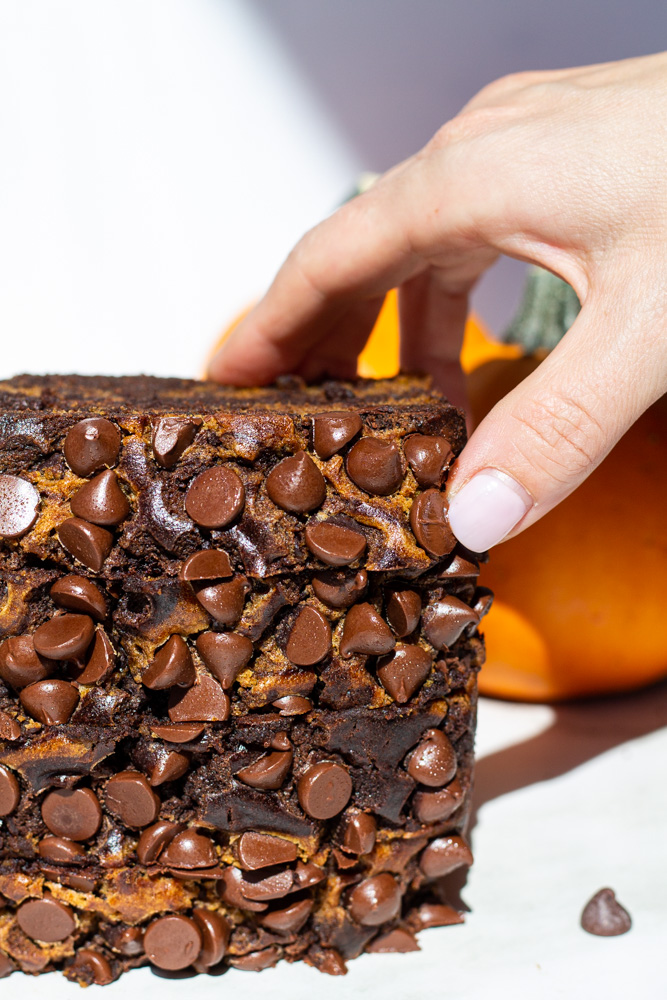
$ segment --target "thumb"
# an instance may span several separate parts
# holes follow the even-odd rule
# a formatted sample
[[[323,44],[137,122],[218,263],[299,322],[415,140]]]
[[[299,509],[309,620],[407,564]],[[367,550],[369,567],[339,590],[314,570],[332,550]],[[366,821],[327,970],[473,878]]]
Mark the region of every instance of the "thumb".
[[[586,304],[570,331],[543,363],[522,383],[499,402],[477,428],[458,459],[448,483],[449,517],[453,533],[468,548],[479,553],[531,525],[570,494],[596,467],[637,417],[665,391],[665,315],[640,308],[631,319],[631,302],[625,302],[624,315],[609,316],[609,311]]]

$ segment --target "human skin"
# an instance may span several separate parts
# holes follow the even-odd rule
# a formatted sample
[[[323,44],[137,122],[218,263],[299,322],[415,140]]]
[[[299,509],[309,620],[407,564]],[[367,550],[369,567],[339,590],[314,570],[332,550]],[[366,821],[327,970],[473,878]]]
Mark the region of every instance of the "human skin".
[[[267,293],[212,359],[209,375],[219,381],[243,386],[268,383],[281,373],[296,372],[311,380],[322,375],[351,378],[386,291],[398,285],[401,322],[401,363],[404,370],[427,371],[454,402],[462,402],[459,357],[470,289],[501,253],[548,268],[572,285],[583,307],[573,327],[537,369],[498,403],[473,433],[448,479],[450,521],[457,538],[478,552],[528,527],[567,496],[586,478],[638,416],[667,389],[667,53],[618,62],[552,72],[519,73],[489,84],[417,154],[390,170],[371,188],[307,233],[291,252]]]

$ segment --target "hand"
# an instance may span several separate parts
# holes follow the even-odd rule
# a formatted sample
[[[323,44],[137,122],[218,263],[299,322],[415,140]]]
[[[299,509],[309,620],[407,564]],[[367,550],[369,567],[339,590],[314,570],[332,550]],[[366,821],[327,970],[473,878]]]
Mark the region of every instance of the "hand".
[[[389,171],[371,188],[305,235],[289,256],[266,295],[214,357],[209,374],[217,380],[239,385],[263,384],[290,370],[306,376],[352,377],[385,292],[400,285],[402,368],[433,373],[436,383],[458,400],[456,373],[470,288],[501,252],[554,271],[573,286],[583,307],[574,325],[548,358],[484,418],[458,459],[449,480],[450,521],[455,534],[468,547],[479,552],[530,525],[568,495],[591,472],[630,425],[667,388],[667,54],[557,72],[525,73],[503,78],[485,88],[416,155]]]

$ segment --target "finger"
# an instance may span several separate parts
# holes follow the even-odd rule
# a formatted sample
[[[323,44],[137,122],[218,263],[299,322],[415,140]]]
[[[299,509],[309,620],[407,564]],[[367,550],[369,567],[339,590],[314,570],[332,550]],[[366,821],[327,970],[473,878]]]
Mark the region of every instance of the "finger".
[[[348,309],[342,318],[333,325],[328,336],[321,339],[315,350],[305,357],[296,372],[307,381],[313,381],[325,377],[344,379],[354,379],[357,374],[358,359],[366,344],[372,331],[384,301],[384,296],[359,302]]]
[[[649,342],[659,328],[664,338],[665,315],[647,314],[638,301],[626,301],[627,312],[614,316],[612,326],[600,296],[586,304],[574,326],[548,358],[519,386],[498,403],[473,434],[457,462],[449,484],[449,516],[453,532],[463,544],[474,551],[484,551],[512,533],[518,533],[557,505],[589,475],[630,425],[665,389],[667,361],[663,342],[661,365],[660,349]]]

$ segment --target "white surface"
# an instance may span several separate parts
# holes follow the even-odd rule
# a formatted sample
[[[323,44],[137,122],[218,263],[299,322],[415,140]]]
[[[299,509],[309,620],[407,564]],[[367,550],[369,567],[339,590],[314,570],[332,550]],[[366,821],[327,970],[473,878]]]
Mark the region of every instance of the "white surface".
[[[628,699],[555,709],[482,701],[479,718],[477,792],[479,811],[473,838],[476,861],[462,895],[472,910],[464,925],[426,931],[420,935],[421,952],[407,955],[366,955],[350,963],[346,979],[329,978],[303,965],[285,965],[257,974],[231,970],[221,977],[168,981],[142,969],[103,989],[94,986],[85,997],[118,1000],[140,997],[144,1000],[211,1000],[222,995],[244,1000],[340,1000],[340,996],[379,1000],[424,1000],[430,996],[463,1000],[628,1000],[663,1000],[667,992],[667,872],[665,844],[667,733],[667,685]],[[580,912],[591,894],[609,884],[633,916],[633,930],[619,938],[597,938],[584,933],[579,926]],[[49,1000],[74,1000],[78,987],[56,974],[30,980],[17,974],[0,983],[1,1000]]]

